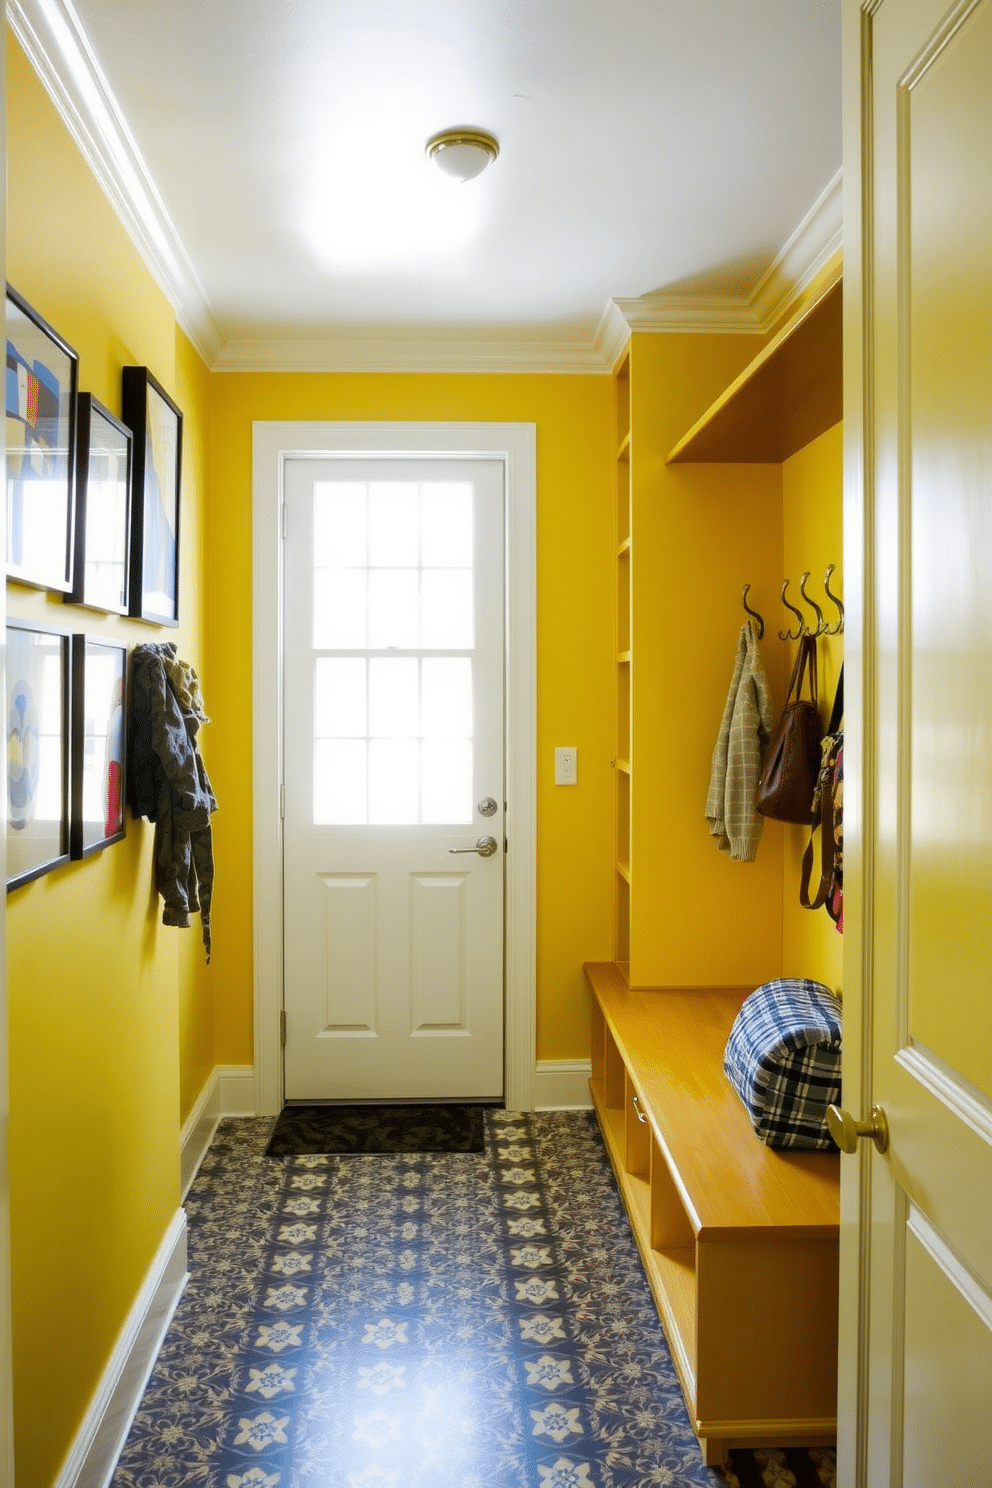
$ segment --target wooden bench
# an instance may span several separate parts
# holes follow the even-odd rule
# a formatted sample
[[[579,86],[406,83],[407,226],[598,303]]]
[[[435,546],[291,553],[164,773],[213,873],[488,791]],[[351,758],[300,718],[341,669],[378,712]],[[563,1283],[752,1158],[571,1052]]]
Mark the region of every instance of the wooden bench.
[[[833,1442],[836,1434],[839,1158],[828,1152],[771,1150],[757,1139],[739,1098],[722,1071],[723,1053],[730,1027],[748,989],[630,989],[616,963],[591,963],[584,970],[594,993],[590,1092],[681,1382],[691,1421],[708,1464],[721,1462],[732,1447],[811,1445]]]

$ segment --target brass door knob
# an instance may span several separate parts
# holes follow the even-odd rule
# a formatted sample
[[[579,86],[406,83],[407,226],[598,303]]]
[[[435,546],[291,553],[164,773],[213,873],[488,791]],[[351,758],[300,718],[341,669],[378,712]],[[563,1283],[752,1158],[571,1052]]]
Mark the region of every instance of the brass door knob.
[[[868,1121],[857,1122],[847,1111],[831,1104],[827,1111],[827,1124],[830,1134],[843,1152],[851,1154],[857,1150],[859,1140],[866,1137],[871,1139],[880,1153],[885,1153],[889,1143],[889,1130],[885,1113],[879,1105],[872,1105]]]

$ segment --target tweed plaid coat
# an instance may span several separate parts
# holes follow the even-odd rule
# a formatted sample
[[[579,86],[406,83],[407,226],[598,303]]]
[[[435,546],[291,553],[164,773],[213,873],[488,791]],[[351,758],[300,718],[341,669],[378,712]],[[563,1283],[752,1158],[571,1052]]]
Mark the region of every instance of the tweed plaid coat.
[[[763,831],[763,817],[755,810],[754,801],[763,755],[773,722],[771,696],[752,620],[741,627],[731,684],[711,762],[711,773],[705,813],[720,851],[727,852],[738,861],[754,861]]]

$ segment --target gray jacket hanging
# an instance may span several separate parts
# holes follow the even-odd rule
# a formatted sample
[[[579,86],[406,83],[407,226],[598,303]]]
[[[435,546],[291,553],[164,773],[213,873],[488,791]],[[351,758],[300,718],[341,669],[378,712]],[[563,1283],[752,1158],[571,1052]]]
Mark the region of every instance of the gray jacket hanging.
[[[196,733],[206,720],[195,671],[177,658],[174,642],[138,646],[131,655],[130,674],[128,793],[132,812],[155,823],[155,884],[164,901],[163,924],[189,929],[192,913],[199,913],[208,963],[211,949],[210,913],[214,872],[210,818],[217,802],[199,752]]]

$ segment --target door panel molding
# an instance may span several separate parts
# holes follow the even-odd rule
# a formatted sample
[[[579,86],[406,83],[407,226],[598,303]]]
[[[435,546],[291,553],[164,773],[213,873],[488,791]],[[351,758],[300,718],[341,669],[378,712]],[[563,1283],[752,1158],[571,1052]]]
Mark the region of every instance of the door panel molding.
[[[320,873],[322,926],[320,975],[323,981],[325,1010],[322,1034],[340,1037],[376,1037],[378,1031],[377,990],[375,940],[378,883],[375,875]]]
[[[896,1061],[917,1082],[948,1109],[959,1120],[965,1123],[985,1142],[992,1146],[992,1104],[987,1096],[947,1066],[935,1055],[919,1046],[908,1046],[895,1055]]]
[[[505,941],[505,1101],[510,1110],[532,1108],[536,1042],[536,775],[536,555],[535,551],[536,431],[533,424],[256,421],[253,425],[253,916],[256,1112],[275,1115],[282,1107],[283,1085],[280,1015],[283,1007],[282,830],[279,789],[283,776],[282,745],[283,675],[282,508],[286,460],[327,455],[367,458],[401,453],[416,457],[497,459],[503,462],[506,499],[507,606],[506,629],[506,789],[511,808],[507,831]]]
[[[918,1207],[910,1202],[906,1228],[920,1243],[943,1274],[953,1285],[988,1329],[992,1332],[992,1297],[980,1281]]]
[[[443,1034],[467,1035],[468,1031],[465,1004],[466,875],[462,873],[415,873],[409,875],[411,946],[411,1035],[427,1037]]]

